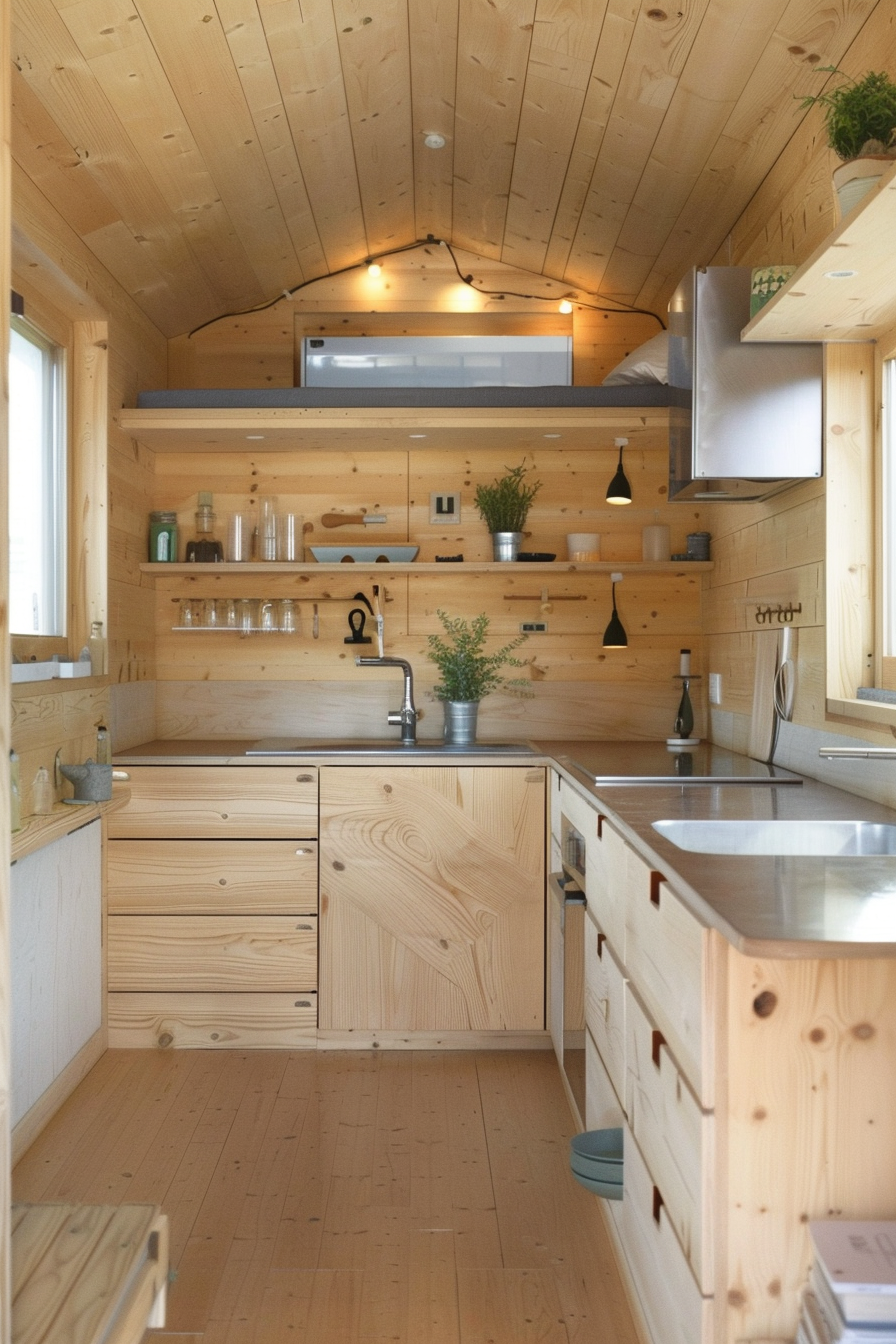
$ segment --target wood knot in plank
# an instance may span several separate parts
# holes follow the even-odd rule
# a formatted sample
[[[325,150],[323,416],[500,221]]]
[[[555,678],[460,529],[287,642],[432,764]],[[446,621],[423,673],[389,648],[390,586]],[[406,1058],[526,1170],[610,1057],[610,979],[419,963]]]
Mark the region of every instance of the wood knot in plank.
[[[757,995],[753,1002],[753,1010],[756,1015],[761,1018],[766,1018],[771,1016],[777,1006],[777,997],[771,990],[766,990]]]
[[[875,1029],[870,1023],[859,1023],[852,1030],[853,1036],[859,1040],[869,1040],[873,1038],[875,1034]]]

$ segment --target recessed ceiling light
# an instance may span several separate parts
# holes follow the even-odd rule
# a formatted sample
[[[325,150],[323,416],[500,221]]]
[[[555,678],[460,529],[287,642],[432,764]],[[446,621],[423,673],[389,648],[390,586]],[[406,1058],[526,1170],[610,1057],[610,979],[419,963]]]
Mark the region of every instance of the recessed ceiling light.
[[[563,314],[570,314],[573,310],[573,306],[569,299],[562,299],[559,305],[559,311]]]
[[[435,150],[444,148],[446,141],[445,137],[439,133],[434,132],[424,134],[424,144],[429,148]]]
[[[265,437],[265,435],[257,434],[246,435],[246,440],[263,440]]]
[[[547,439],[557,439],[562,436],[558,433],[547,433],[542,436]]]
[[[427,434],[421,433],[417,433],[413,434],[409,434],[409,438],[416,439],[425,439],[427,436]]]
[[[842,270],[832,270],[824,273],[824,278],[835,279],[842,279],[851,278],[859,274],[855,269],[844,269]]]

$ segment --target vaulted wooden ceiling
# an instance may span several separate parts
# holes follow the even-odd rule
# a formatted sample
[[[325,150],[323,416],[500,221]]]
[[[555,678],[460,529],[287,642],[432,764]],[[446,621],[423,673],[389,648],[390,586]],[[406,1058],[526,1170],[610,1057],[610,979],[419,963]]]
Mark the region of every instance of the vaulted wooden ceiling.
[[[710,260],[804,115],[793,95],[822,87],[818,66],[839,65],[877,0],[412,0],[13,0],[13,155],[89,248],[167,336],[271,299],[280,292],[432,233],[476,254],[627,304],[660,310],[687,267]],[[434,131],[445,138],[444,149],[427,149],[423,138]]]

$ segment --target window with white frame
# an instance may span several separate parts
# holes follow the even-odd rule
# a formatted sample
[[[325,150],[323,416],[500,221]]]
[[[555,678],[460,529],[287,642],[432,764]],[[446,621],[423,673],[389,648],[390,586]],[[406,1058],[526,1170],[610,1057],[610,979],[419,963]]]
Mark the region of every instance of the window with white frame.
[[[59,636],[65,635],[66,595],[66,476],[65,351],[22,318],[11,318],[9,372],[9,616],[11,633],[22,635]]]

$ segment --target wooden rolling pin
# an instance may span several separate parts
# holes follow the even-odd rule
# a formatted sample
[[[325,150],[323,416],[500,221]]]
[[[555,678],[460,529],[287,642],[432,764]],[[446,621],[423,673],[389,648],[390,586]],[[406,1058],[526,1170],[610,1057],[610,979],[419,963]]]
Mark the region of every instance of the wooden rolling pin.
[[[383,524],[387,522],[387,515],[382,515],[328,513],[323,515],[321,521],[324,528],[333,528],[345,525],[370,524]]]

